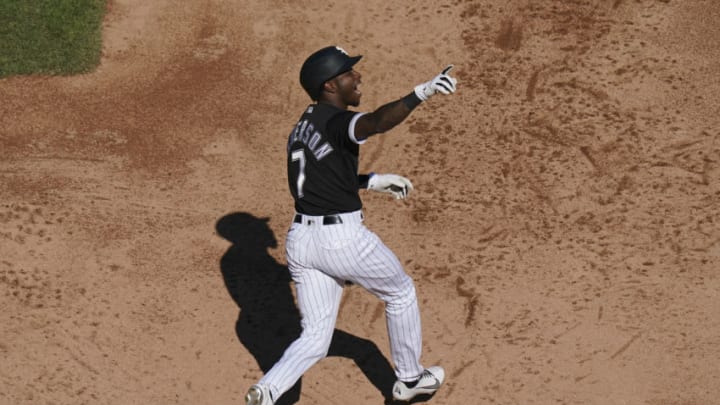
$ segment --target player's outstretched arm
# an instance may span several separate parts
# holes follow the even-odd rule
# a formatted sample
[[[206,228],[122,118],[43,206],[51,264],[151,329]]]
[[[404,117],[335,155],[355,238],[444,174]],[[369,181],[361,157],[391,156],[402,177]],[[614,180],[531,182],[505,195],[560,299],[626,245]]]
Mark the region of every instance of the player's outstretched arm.
[[[373,112],[364,115],[358,119],[355,128],[355,135],[358,140],[364,140],[375,134],[382,133],[387,131],[404,121],[415,107],[432,96],[438,93],[447,95],[455,92],[456,88],[457,80],[449,75],[449,73],[453,66],[451,65],[444,69],[441,73],[431,80],[416,86],[413,92],[402,98],[384,105]]]

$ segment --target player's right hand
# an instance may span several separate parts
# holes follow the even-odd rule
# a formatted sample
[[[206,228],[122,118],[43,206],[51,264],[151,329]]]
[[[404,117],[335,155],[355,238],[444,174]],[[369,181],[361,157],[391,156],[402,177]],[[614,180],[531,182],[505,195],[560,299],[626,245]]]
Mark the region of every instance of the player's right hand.
[[[454,93],[456,90],[457,80],[449,75],[449,73],[452,69],[454,65],[449,65],[438,75],[430,81],[416,86],[414,90],[417,97],[424,101],[438,92],[446,95]]]
[[[413,189],[413,186],[409,179],[395,174],[373,174],[368,181],[368,189],[380,192],[391,193],[397,199],[405,199]]]

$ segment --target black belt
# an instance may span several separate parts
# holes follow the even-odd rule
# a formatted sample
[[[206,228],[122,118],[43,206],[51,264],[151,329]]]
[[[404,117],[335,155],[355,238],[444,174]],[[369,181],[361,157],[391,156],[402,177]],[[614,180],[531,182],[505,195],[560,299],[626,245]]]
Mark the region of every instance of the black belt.
[[[342,218],[338,215],[327,215],[322,217],[322,224],[325,225],[343,224]],[[294,218],[294,222],[297,223],[302,223],[302,215],[300,214],[296,214]]]

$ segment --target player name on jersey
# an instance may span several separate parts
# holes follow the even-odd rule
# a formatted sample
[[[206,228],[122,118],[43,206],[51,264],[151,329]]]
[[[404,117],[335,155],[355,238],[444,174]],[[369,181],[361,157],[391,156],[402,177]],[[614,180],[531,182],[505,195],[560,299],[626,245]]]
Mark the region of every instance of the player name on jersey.
[[[322,134],[314,128],[314,125],[308,120],[301,120],[296,126],[294,130],[289,137],[287,148],[289,152],[292,145],[297,142],[304,144],[312,153],[317,161],[319,161],[333,151],[333,147],[327,142],[323,142]]]

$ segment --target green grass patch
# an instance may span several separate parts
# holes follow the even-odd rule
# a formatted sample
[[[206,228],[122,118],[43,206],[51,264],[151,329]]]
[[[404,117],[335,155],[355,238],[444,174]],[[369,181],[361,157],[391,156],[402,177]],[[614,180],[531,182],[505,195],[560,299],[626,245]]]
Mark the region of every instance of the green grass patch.
[[[29,74],[67,75],[88,72],[94,69],[100,62],[102,39],[102,22],[106,8],[106,0],[0,0],[0,77]]]

